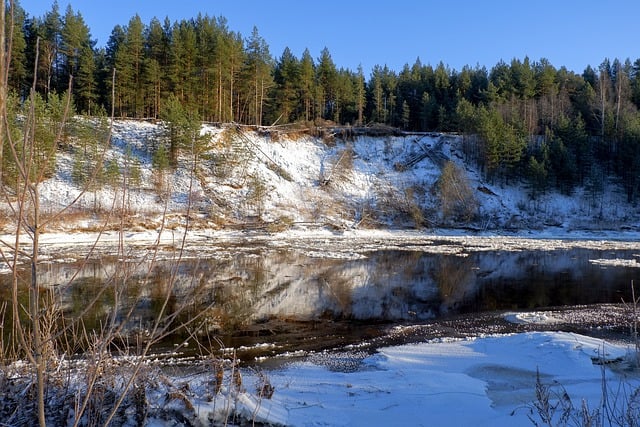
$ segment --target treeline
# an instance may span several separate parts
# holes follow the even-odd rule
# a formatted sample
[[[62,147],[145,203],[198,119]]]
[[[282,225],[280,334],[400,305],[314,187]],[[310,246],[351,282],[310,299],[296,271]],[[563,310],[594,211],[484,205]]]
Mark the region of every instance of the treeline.
[[[361,67],[354,71],[335,65],[327,48],[315,59],[307,49],[299,59],[287,47],[278,58],[271,54],[267,43],[255,28],[247,38],[229,28],[226,19],[200,15],[194,19],[177,21],[153,19],[146,24],[136,15],[124,26],[116,25],[105,47],[97,49],[82,15],[69,7],[61,14],[57,1],[43,17],[30,17],[18,7],[13,14],[12,60],[10,72],[10,88],[24,97],[35,78],[36,87],[45,99],[52,93],[60,93],[71,87],[77,111],[89,114],[113,109],[117,117],[164,118],[167,107],[177,101],[189,115],[203,121],[266,125],[302,122],[319,124],[362,125],[378,123],[415,131],[464,132],[466,156],[482,165],[488,178],[503,180],[526,179],[533,197],[555,187],[569,194],[576,185],[586,185],[595,199],[602,194],[609,176],[620,178],[631,202],[636,199],[640,184],[640,61],[604,60],[596,70],[589,65],[582,74],[554,66],[546,60],[514,59],[509,63],[502,61],[489,69],[479,66],[452,70],[441,62],[436,67],[416,61],[398,72],[385,66],[375,66],[367,79]]]

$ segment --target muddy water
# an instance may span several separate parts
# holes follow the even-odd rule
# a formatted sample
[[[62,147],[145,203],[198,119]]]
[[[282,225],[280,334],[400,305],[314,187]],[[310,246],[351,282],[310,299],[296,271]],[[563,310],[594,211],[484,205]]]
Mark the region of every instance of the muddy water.
[[[640,269],[632,267],[638,257],[637,250],[598,250],[576,248],[553,250],[460,252],[456,254],[429,253],[417,250],[373,250],[348,256],[284,248],[274,249],[256,247],[186,259],[151,262],[118,262],[107,258],[92,262],[79,270],[79,264],[50,263],[42,266],[40,284],[56,300],[66,320],[82,317],[86,328],[99,330],[112,320],[125,323],[126,342],[134,348],[144,342],[155,320],[160,314],[175,315],[176,323],[185,325],[173,332],[158,345],[166,349],[187,342],[193,350],[196,340],[209,350],[232,346],[242,348],[247,357],[328,348],[375,339],[395,325],[446,325],[456,319],[457,324],[448,324],[452,335],[481,322],[486,326],[497,322],[496,317],[487,318],[487,313],[582,306],[586,309],[602,304],[616,304],[631,300],[631,280],[640,283]],[[627,265],[613,265],[601,260],[627,260]],[[3,298],[7,299],[7,286],[2,286]]]

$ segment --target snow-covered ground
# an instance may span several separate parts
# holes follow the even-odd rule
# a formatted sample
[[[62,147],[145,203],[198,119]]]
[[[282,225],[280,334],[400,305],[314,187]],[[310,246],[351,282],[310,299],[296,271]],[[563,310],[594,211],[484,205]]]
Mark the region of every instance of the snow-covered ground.
[[[531,201],[522,182],[488,182],[473,163],[464,161],[461,137],[436,134],[376,137],[360,136],[346,140],[336,138],[328,140],[299,133],[258,132],[248,129],[238,133],[233,129],[205,125],[202,129],[209,146],[200,156],[196,174],[189,173],[192,163],[188,156],[181,157],[175,170],[168,175],[172,194],[168,200],[158,196],[153,180],[152,155],[162,141],[166,142],[162,126],[154,123],[120,120],[114,123],[111,143],[105,159],[116,159],[123,169],[127,152],[140,167],[141,183],[130,188],[125,201],[131,217],[153,225],[168,201],[169,212],[184,212],[188,201],[192,201],[192,211],[204,214],[204,225],[217,226],[249,223],[257,218],[271,223],[278,220],[300,225],[332,226],[338,228],[363,228],[412,227],[416,225],[410,211],[416,207],[421,210],[429,228],[443,223],[439,206],[440,202],[436,183],[441,173],[437,159],[451,159],[465,172],[479,205],[477,219],[471,225],[474,229],[498,232],[505,229],[535,233],[565,233],[608,230],[638,230],[640,210],[626,203],[626,197],[618,184],[609,181],[602,195],[594,199],[587,196],[582,188],[577,188],[572,196],[551,192]],[[44,209],[53,211],[77,197],[80,189],[72,183],[73,153],[63,152],[58,154],[57,174],[40,186]],[[105,185],[102,190],[87,192],[75,206],[105,211],[111,207],[117,190]],[[80,224],[60,224],[61,228],[80,225],[90,228],[95,226],[90,219]],[[423,158],[425,150],[432,155]]]
[[[178,378],[176,384],[189,383],[191,409],[185,410],[181,402],[173,401],[195,425],[205,425],[209,420],[225,416],[231,408],[248,420],[269,425],[304,426],[507,426],[562,425],[563,419],[570,425],[587,425],[587,416],[593,417],[590,425],[636,425],[640,416],[640,377],[629,368],[635,356],[630,348],[570,333],[535,333],[480,337],[461,340],[441,340],[382,348],[372,355],[360,354],[357,347],[347,348],[342,355],[317,355],[308,361],[296,362],[277,370],[246,373],[241,390],[225,390],[216,398],[206,401],[197,395],[206,385],[207,375]],[[274,392],[270,398],[256,396],[255,387],[265,384],[265,377]],[[151,418],[150,425],[171,425],[162,420]]]
[[[408,168],[396,167],[414,156],[420,146],[436,146],[443,136],[359,137],[352,141],[335,140],[330,143],[308,136],[292,139],[245,131],[249,149],[239,154],[228,148],[224,157],[217,152],[224,130],[206,126],[202,132],[211,136],[211,147],[194,179],[183,167],[171,174],[172,191],[168,207],[176,222],[162,234],[163,247],[180,244],[185,224],[181,215],[191,199],[201,221],[188,233],[187,247],[200,254],[212,253],[221,243],[255,239],[267,245],[307,246],[321,257],[359,257],[367,245],[421,248],[433,251],[542,249],[573,246],[639,248],[638,207],[627,205],[620,190],[612,183],[595,205],[578,189],[572,197],[550,193],[532,203],[521,187],[486,182],[472,165],[463,163],[459,138],[444,138],[441,153],[464,167],[481,207],[474,237],[457,230],[392,231],[387,226],[409,227],[408,204],[415,203],[438,224],[438,201],[432,190],[440,174],[437,165],[427,158]],[[252,384],[265,377],[247,369],[242,390],[228,390],[212,400],[203,391],[212,374],[174,376],[173,383],[188,383],[184,396],[192,405],[173,399],[149,400],[158,407],[176,406],[193,424],[207,425],[212,414],[227,415],[230,405],[249,420],[274,425],[350,425],[509,426],[543,424],[535,407],[537,370],[541,383],[550,387],[552,401],[568,405],[564,390],[575,409],[572,420],[578,420],[584,402],[590,413],[600,410],[599,422],[612,425],[606,410],[615,404],[618,412],[631,398],[638,418],[639,371],[630,368],[635,356],[632,347],[568,333],[537,332],[508,335],[475,337],[464,340],[441,340],[381,348],[371,356],[356,347],[345,348],[343,354],[320,354],[265,373],[274,390],[272,398],[257,398]],[[129,249],[143,248],[156,239],[165,200],[157,196],[152,184],[151,154],[163,135],[156,124],[127,121],[117,121],[108,158],[123,159],[129,147],[142,168],[143,183],[126,198],[129,210],[145,227],[125,231],[125,240]],[[50,229],[40,241],[47,259],[81,256],[97,236],[96,229],[102,219],[86,216],[79,222],[63,222]],[[80,190],[71,183],[72,157],[61,153],[56,176],[42,184],[43,207],[52,212],[78,195]],[[270,223],[287,217],[293,223],[288,230],[268,234],[240,232],[223,226],[249,223],[256,216]],[[83,196],[78,206],[109,208],[118,190],[106,189]],[[554,322],[542,314],[510,313],[510,320],[522,322]],[[102,235],[98,249],[117,246],[120,236],[112,231]],[[147,425],[177,425],[172,421],[149,417]],[[386,229],[363,229],[367,219]],[[561,422],[562,410],[559,405],[552,424]],[[626,265],[637,266],[635,260],[619,260]],[[606,377],[607,392],[603,394],[602,375]],[[607,395],[609,407],[600,400]],[[350,161],[342,164],[346,152]],[[599,264],[613,260],[593,260]]]

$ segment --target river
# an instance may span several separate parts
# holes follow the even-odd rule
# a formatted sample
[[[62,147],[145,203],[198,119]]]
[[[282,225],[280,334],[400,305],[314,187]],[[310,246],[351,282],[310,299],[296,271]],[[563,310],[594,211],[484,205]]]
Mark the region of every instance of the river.
[[[561,318],[553,327],[597,334],[604,330],[622,337],[628,333],[628,303],[632,300],[631,283],[638,280],[638,250],[633,242],[594,242],[507,240],[496,246],[496,240],[423,239],[278,241],[266,237],[259,240],[193,244],[180,253],[164,250],[161,256],[120,257],[103,252],[85,262],[66,254],[41,265],[38,282],[56,302],[62,320],[69,322],[82,317],[84,329],[98,332],[110,324],[124,324],[123,340],[133,351],[145,341],[158,317],[174,316],[169,333],[155,345],[159,352],[179,348],[183,354],[238,348],[246,358],[253,360],[298,352],[317,351],[379,340],[391,341],[397,328],[412,328],[413,338],[509,331],[522,327],[503,320],[508,312],[552,312]]]

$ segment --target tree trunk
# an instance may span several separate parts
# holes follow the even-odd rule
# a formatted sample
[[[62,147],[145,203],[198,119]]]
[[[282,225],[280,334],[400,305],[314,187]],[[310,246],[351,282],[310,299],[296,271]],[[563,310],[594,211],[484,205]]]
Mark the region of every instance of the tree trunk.
[[[8,56],[5,49],[6,44],[5,35],[5,3],[3,0],[0,5],[0,188],[3,184],[3,148],[5,144],[5,134],[6,130],[5,126],[6,108],[7,98]]]
[[[45,368],[46,360],[43,356],[43,345],[40,327],[40,313],[39,302],[40,294],[37,274],[38,270],[39,254],[40,215],[39,194],[36,182],[31,188],[33,200],[33,216],[34,214],[32,229],[33,229],[31,263],[31,286],[30,315],[32,319],[33,347],[36,372],[37,395],[38,415],[39,423],[41,427],[46,427],[45,408]]]

